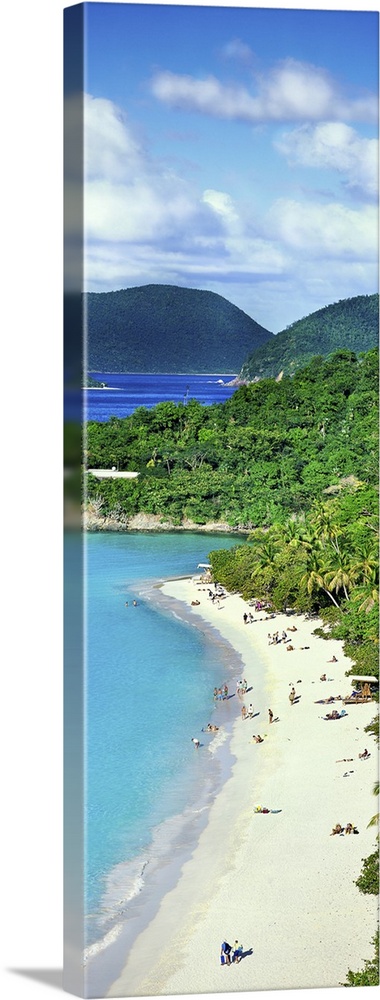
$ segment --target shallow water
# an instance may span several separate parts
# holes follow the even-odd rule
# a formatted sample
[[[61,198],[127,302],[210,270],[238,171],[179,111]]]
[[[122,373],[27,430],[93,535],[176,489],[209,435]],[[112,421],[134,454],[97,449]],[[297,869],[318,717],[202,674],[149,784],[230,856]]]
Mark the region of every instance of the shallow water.
[[[217,547],[230,547],[240,540],[235,536],[177,533],[88,534],[85,539],[86,555],[86,622],[87,648],[85,714],[86,740],[86,849],[85,874],[86,950],[88,962],[111,949],[119,937],[125,935],[126,919],[141,915],[138,910],[145,890],[147,900],[152,883],[162,877],[165,867],[174,879],[173,843],[179,859],[182,850],[199,834],[207,809],[229,766],[228,737],[236,715],[235,698],[215,707],[213,689],[240,673],[240,657],[211,630],[198,628],[187,614],[178,615],[156,586],[165,578],[199,574],[197,564],[208,561],[208,552]],[[223,735],[202,734],[202,729],[216,714],[223,712]],[[191,742],[192,735],[201,739],[205,753],[196,752]],[[96,983],[102,982],[97,971]]]

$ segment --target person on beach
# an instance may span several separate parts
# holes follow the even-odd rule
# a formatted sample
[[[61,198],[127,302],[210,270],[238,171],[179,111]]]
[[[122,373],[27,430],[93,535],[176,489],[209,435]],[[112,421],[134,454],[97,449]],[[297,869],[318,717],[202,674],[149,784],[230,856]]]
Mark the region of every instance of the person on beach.
[[[209,732],[215,732],[219,730],[219,727],[213,724],[209,723],[205,729],[202,731]]]
[[[292,706],[296,697],[296,692],[294,686],[293,686],[289,695],[289,699]]]
[[[259,735],[253,735],[252,738],[251,742],[257,743],[261,743],[263,742],[263,738]]]
[[[366,749],[361,753],[359,753],[358,757],[361,759],[366,759],[370,757],[371,756],[367,749]]]
[[[237,940],[234,942],[232,960],[235,963],[241,961],[243,951],[243,947]]]
[[[320,681],[326,681],[327,679],[326,675],[325,673],[320,676]]]
[[[268,710],[269,719],[269,723],[270,725],[273,721],[273,717],[274,719],[273,713],[271,709]]]
[[[327,713],[325,717],[324,718],[325,721],[337,720],[342,718],[343,717],[347,716],[347,712],[343,709],[340,713],[336,710],[335,711],[334,709],[332,713]]]
[[[241,717],[243,721],[246,719],[247,719],[248,715],[247,709],[245,705],[244,704],[241,710]]]
[[[254,710],[253,705],[251,702],[248,709],[248,717],[252,718],[254,714]]]
[[[221,946],[220,960],[222,965],[226,964],[227,965],[231,965],[231,953],[232,949],[228,942],[224,941]]]
[[[337,835],[342,835],[344,831],[343,832],[343,828],[340,823],[337,823],[333,829],[330,835],[330,836]]]
[[[193,736],[192,741],[196,749],[198,749],[200,746],[200,742],[198,738],[194,738]]]
[[[334,654],[333,657],[329,660],[327,662],[335,663],[338,662],[336,657],[335,656]]]

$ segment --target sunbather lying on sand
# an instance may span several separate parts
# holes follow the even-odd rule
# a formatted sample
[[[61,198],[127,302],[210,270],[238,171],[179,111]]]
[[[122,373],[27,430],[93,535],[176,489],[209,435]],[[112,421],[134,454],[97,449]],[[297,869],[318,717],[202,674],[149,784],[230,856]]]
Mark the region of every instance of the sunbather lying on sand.
[[[344,831],[342,826],[340,825],[342,824],[337,823],[335,827],[333,829],[330,835],[331,836],[335,835],[339,835],[343,834]]]
[[[341,718],[347,716],[347,712],[343,709],[340,714],[336,709],[332,713],[328,713],[324,718],[324,720],[336,720]]]
[[[263,742],[263,738],[259,735],[253,735],[252,738],[251,742],[258,743],[259,743]]]

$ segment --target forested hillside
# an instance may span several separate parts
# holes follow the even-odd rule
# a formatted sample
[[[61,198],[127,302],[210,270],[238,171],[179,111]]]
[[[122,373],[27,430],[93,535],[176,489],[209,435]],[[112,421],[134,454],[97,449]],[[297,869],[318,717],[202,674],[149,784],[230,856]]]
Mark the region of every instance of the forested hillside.
[[[257,323],[241,310],[216,293],[167,285],[147,285],[113,292],[84,294],[84,302],[88,339],[88,370],[106,372],[205,373],[237,374],[248,353],[273,338],[272,334]]]
[[[288,375],[305,366],[316,355],[327,356],[338,350],[348,349],[357,353],[367,351],[378,345],[379,331],[379,294],[372,294],[346,299],[325,307],[310,315],[297,321],[274,337],[266,344],[255,349],[245,361],[240,372],[240,378],[250,381],[260,378],[278,377],[281,372]]]
[[[359,355],[344,350],[325,360],[316,356],[308,367],[278,382],[267,379],[239,388],[226,403],[205,407],[192,399],[186,404],[161,403],[151,410],[140,408],[126,419],[111,418],[107,423],[88,423],[86,467],[96,468],[117,466],[120,470],[139,471],[137,480],[99,479],[87,473],[86,507],[104,518],[111,516],[125,531],[134,514],[153,515],[167,524],[226,522],[232,528],[251,531],[246,541],[234,548],[210,553],[213,575],[230,590],[264,600],[271,608],[316,612],[328,623],[333,635],[344,640],[347,653],[360,673],[377,674],[378,666],[378,349]]]
[[[178,525],[186,518],[200,524],[210,521],[223,521],[234,527],[254,528],[303,514],[326,489],[340,490],[341,481],[349,477],[374,487],[378,481],[378,349],[359,356],[350,351],[338,352],[330,359],[315,358],[308,367],[280,381],[264,380],[239,388],[227,402],[205,407],[193,399],[186,404],[161,403],[152,409],[138,408],[128,419],[111,418],[107,423],[88,423],[86,463],[89,468],[115,467],[119,469],[140,472],[137,480],[100,480],[87,476],[89,501],[95,501],[104,515],[114,512],[125,522],[137,512],[157,515]]]

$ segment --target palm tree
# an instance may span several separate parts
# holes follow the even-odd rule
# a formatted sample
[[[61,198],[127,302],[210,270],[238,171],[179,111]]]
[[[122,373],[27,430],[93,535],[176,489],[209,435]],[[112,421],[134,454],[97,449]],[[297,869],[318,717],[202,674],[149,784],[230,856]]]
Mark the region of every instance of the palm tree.
[[[373,574],[372,578],[368,578],[361,587],[356,588],[353,596],[353,600],[356,601],[360,600],[359,612],[365,611],[367,614],[374,608],[375,604],[379,604],[379,593],[376,574]]]
[[[379,821],[379,813],[378,813],[373,816],[368,824],[368,827],[378,825]],[[379,780],[377,780],[373,788],[373,794],[377,796],[379,795]]]
[[[316,503],[312,511],[316,513],[313,517],[313,526],[315,531],[316,537],[320,538],[322,542],[327,541],[331,544],[336,553],[340,554],[338,539],[342,532],[338,525],[334,522],[331,509],[329,505],[324,505],[320,503]]]
[[[273,525],[271,533],[272,536],[275,541],[280,541],[288,545],[293,549],[297,547],[300,543],[304,529],[304,525],[301,525],[296,519],[290,519],[284,525],[277,522]]]
[[[265,543],[255,548],[254,555],[254,568],[251,574],[251,579],[254,581],[259,574],[266,570],[272,571],[272,577],[276,566],[276,559],[279,549],[271,539],[268,539]],[[266,589],[269,593],[270,585],[270,580],[266,584]]]
[[[265,543],[256,547],[254,551],[255,568],[252,574],[253,579],[258,571],[260,572],[268,568],[273,570],[276,558],[279,550],[278,546],[269,538]]]
[[[352,568],[357,577],[361,577],[366,581],[372,581],[377,582],[379,561],[378,560],[378,551],[370,544],[367,545],[361,549],[356,557],[356,561],[353,563]]]
[[[346,600],[349,599],[348,591],[353,584],[355,578],[351,568],[346,569],[340,564],[336,569],[328,571],[325,575],[325,581],[328,587],[328,589],[334,591],[338,595],[341,590],[343,590]]]
[[[321,563],[318,553],[312,552],[310,555],[309,564],[307,569],[300,581],[300,586],[305,586],[309,595],[312,595],[315,590],[323,590],[338,609],[339,605],[328,587],[326,583],[326,567]]]

